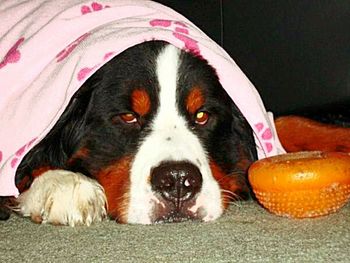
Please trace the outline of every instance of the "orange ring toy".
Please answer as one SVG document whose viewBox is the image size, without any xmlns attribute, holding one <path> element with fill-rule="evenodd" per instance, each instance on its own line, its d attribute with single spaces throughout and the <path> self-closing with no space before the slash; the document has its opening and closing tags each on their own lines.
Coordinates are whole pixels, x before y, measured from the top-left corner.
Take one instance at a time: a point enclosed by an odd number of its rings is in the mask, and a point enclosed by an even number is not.
<svg viewBox="0 0 350 263">
<path fill-rule="evenodd" d="M 338 211 L 350 198 L 350 154 L 335 152 L 299 152 L 275 156 L 257 161 L 249 169 L 249 180 L 257 199 L 265 208 L 271 212 L 281 216 L 300 218 L 315 217 L 329 214 Z"/>
</svg>

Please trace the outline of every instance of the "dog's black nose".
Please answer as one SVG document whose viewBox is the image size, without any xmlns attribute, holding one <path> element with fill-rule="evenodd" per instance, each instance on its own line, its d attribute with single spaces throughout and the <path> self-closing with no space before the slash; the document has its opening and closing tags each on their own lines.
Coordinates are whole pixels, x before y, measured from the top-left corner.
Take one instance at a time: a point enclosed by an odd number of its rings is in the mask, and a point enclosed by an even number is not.
<svg viewBox="0 0 350 263">
<path fill-rule="evenodd" d="M 158 166 L 152 169 L 151 176 L 151 181 L 152 189 L 157 192 L 161 194 L 163 198 L 174 203 L 176 205 L 183 202 L 192 199 L 200 191 L 202 184 L 202 176 L 198 168 L 194 165 L 188 162 L 170 161 L 168 162 L 163 162 Z"/>
</svg>

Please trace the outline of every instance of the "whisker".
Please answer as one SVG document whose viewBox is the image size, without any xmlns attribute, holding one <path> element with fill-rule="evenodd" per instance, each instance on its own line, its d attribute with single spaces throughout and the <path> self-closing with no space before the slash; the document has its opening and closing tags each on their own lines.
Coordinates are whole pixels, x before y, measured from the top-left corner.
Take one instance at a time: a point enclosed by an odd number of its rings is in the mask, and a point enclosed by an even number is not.
<svg viewBox="0 0 350 263">
<path fill-rule="evenodd" d="M 239 207 L 239 202 L 244 200 L 240 197 L 240 196 L 233 192 L 228 190 L 222 189 L 221 192 L 226 204 L 233 204 L 237 206 L 238 205 Z"/>
<path fill-rule="evenodd" d="M 230 174 L 235 175 L 241 175 L 245 176 L 246 175 L 246 171 L 245 171 L 241 169 L 235 169 L 237 170 L 233 170 Z"/>
<path fill-rule="evenodd" d="M 242 207 L 242 202 L 240 201 L 229 201 L 225 202 L 225 204 L 232 205 L 238 207 Z"/>
<path fill-rule="evenodd" d="M 229 196 L 232 198 L 232 197 L 236 197 L 237 195 L 233 192 L 225 189 L 221 189 L 221 191 L 224 195 Z"/>
</svg>

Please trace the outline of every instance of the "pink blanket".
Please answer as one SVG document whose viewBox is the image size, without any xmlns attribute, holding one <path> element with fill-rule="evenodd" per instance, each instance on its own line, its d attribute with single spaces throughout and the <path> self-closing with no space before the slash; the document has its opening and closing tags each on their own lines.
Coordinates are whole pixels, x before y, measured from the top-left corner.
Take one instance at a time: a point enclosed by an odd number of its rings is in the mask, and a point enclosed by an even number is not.
<svg viewBox="0 0 350 263">
<path fill-rule="evenodd" d="M 15 172 L 24 155 L 48 133 L 63 112 L 72 96 L 88 77 L 114 56 L 132 46 L 145 41 L 155 39 L 167 41 L 178 47 L 200 55 L 206 59 L 217 71 L 222 85 L 245 116 L 254 131 L 259 158 L 275 155 L 284 151 L 276 136 L 271 115 L 266 112 L 260 97 L 255 88 L 226 52 L 187 19 L 170 9 L 154 2 L 138 0 L 113 0 L 96 2 L 77 0 L 9 0 L 0 2 L 0 184 L 0 196 L 18 196 L 18 191 L 14 183 Z"/>
</svg>

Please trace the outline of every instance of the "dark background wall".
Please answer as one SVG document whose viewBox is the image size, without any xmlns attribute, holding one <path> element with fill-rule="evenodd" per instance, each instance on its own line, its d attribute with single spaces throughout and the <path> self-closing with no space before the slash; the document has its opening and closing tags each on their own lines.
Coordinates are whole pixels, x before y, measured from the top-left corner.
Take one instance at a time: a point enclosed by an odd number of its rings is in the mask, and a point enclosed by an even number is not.
<svg viewBox="0 0 350 263">
<path fill-rule="evenodd" d="M 302 1 L 292 0 L 275 1 L 213 0 L 158 0 L 173 8 L 186 16 L 206 32 L 209 36 L 226 49 L 260 92 L 267 109 L 271 110 L 278 114 L 285 114 L 294 112 L 338 110 L 349 113 L 350 103 L 350 0 L 314 0 Z"/>
</svg>

